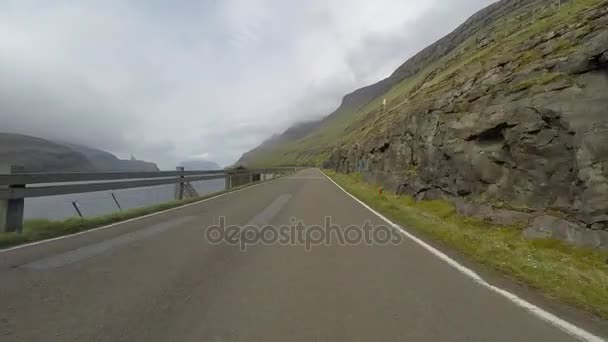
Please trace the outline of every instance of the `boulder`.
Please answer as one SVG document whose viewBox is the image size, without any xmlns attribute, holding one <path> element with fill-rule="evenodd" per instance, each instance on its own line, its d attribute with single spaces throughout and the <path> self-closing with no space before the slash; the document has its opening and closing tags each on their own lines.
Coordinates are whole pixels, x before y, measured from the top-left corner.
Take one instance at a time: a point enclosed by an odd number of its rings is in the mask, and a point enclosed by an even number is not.
<svg viewBox="0 0 608 342">
<path fill-rule="evenodd" d="M 454 205 L 458 214 L 464 216 L 478 218 L 490 223 L 500 226 L 514 226 L 527 225 L 533 216 L 532 214 L 519 211 L 504 209 L 495 209 L 489 205 L 474 203 L 461 198 L 454 198 L 450 200 Z"/>
<path fill-rule="evenodd" d="M 535 217 L 535 219 L 524 229 L 523 236 L 529 239 L 554 239 L 561 240 L 573 245 L 580 246 L 608 248 L 608 231 L 588 229 L 579 225 L 554 216 L 546 215 Z"/>
<path fill-rule="evenodd" d="M 568 59 L 559 63 L 558 63 L 556 67 L 558 71 L 576 75 L 577 74 L 582 74 L 590 71 L 594 69 L 593 65 L 590 58 L 587 55 L 579 54 L 575 55 Z"/>
<path fill-rule="evenodd" d="M 593 56 L 600 55 L 608 50 L 608 31 L 602 31 L 587 41 L 585 45 L 585 50 L 588 51 L 589 55 Z"/>
</svg>

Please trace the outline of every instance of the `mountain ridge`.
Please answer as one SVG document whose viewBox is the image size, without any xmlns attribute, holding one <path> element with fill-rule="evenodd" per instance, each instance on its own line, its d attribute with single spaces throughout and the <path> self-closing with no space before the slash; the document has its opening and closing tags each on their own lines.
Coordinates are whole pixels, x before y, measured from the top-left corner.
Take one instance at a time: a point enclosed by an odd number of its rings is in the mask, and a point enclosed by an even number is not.
<svg viewBox="0 0 608 342">
<path fill-rule="evenodd" d="M 422 50 L 410 58 L 396 69 L 390 76 L 373 84 L 359 88 L 344 96 L 339 107 L 331 113 L 317 122 L 319 123 L 315 128 L 333 119 L 339 120 L 339 116 L 347 116 L 381 95 L 405 79 L 412 76 L 439 58 L 452 51 L 478 29 L 480 25 L 487 25 L 487 17 L 492 17 L 493 12 L 499 12 L 521 1 L 517 0 L 496 2 L 486 7 L 474 14 L 450 33 Z M 288 132 L 292 129 L 298 129 L 301 123 L 296 123 L 283 133 L 278 135 L 278 139 L 264 141 L 261 145 L 247 152 L 238 160 L 237 164 L 255 164 L 255 158 L 261 158 L 260 155 L 276 148 L 274 145 L 298 139 L 290 139 Z M 509 6 L 500 6 L 504 2 L 508 2 Z M 312 133 L 313 129 L 306 133 Z"/>
<path fill-rule="evenodd" d="M 99 172 L 160 171 L 154 163 L 137 160 L 123 160 L 108 152 L 80 145 L 62 142 L 57 142 L 33 136 L 13 133 L 0 133 L 0 162 L 9 165 L 16 165 L 23 166 L 26 172 Z"/>
<path fill-rule="evenodd" d="M 95 170 L 101 172 L 137 172 L 141 171 L 146 172 L 150 172 L 159 171 L 158 166 L 154 163 L 135 159 L 134 157 L 131 159 L 120 159 L 111 153 L 101 150 L 80 145 L 68 143 L 63 143 L 76 152 L 83 154 L 86 158 L 90 160 Z"/>
</svg>

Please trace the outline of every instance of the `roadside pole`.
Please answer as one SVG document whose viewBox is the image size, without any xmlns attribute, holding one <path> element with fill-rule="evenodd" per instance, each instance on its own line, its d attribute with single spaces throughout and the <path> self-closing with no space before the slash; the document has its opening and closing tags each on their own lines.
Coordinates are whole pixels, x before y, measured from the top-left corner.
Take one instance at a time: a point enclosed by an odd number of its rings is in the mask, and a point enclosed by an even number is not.
<svg viewBox="0 0 608 342">
<path fill-rule="evenodd" d="M 177 199 L 179 200 L 183 200 L 184 196 L 185 184 L 183 180 L 184 179 L 184 175 L 182 174 L 177 177 L 181 179 L 182 180 L 178 183 L 177 184 L 178 187 L 177 192 Z M 186 169 L 184 167 L 178 166 L 177 168 L 176 166 L 176 171 L 181 172 L 182 172 Z"/>
<path fill-rule="evenodd" d="M 231 188 L 231 176 L 229 172 L 226 172 L 225 181 L 225 190 L 230 190 Z"/>
<path fill-rule="evenodd" d="M 24 200 L 23 198 L 0 200 L 0 232 L 14 232 L 21 233 L 23 226 Z M 24 167 L 20 166 L 16 166 L 0 165 L 0 173 L 6 174 L 17 173 L 21 173 L 24 171 Z M 24 188 L 26 185 L 16 184 L 12 184 L 3 188 L 8 191 L 14 188 Z"/>
<path fill-rule="evenodd" d="M 6 230 L 6 216 L 7 212 L 8 200 L 0 200 L 0 232 L 5 232 Z M 10 173 L 10 166 L 6 165 L 0 165 L 0 174 L 6 174 Z M 8 190 L 8 186 L 1 186 L 1 190 L 3 191 L 7 191 Z"/>
</svg>

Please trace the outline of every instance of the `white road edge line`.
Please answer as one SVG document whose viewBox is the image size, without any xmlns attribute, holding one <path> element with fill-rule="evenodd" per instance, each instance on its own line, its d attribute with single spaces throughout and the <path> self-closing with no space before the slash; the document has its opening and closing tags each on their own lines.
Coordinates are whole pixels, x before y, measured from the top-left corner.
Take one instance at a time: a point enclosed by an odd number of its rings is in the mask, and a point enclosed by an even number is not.
<svg viewBox="0 0 608 342">
<path fill-rule="evenodd" d="M 71 234 L 34 242 L 4 249 L 0 249 L 0 254 L 26 248 L 42 244 L 60 240 L 94 232 L 115 227 L 119 225 L 150 217 L 185 208 L 209 201 L 232 194 L 233 194 L 259 186 L 267 184 L 279 179 L 288 179 L 288 177 L 278 177 L 270 180 L 249 186 L 245 188 L 224 193 L 192 203 L 161 211 L 142 216 L 137 217 L 123 221 L 118 222 L 108 225 L 87 230 Z"/>
<path fill-rule="evenodd" d="M 478 284 L 506 298 L 518 306 L 576 338 L 581 340 L 593 342 L 601 342 L 605 340 L 554 315 L 512 293 L 488 283 L 474 271 L 464 266 L 440 251 L 411 234 L 400 226 L 394 223 L 384 216 L 348 192 L 322 171 L 321 171 L 333 184 L 364 207 L 393 227 L 397 229 L 404 235 L 436 256 L 441 259 L 460 272 L 470 278 Z"/>
<path fill-rule="evenodd" d="M 310 179 L 325 180 L 325 177 L 321 177 L 303 176 L 289 176 L 284 178 L 291 179 Z"/>
</svg>

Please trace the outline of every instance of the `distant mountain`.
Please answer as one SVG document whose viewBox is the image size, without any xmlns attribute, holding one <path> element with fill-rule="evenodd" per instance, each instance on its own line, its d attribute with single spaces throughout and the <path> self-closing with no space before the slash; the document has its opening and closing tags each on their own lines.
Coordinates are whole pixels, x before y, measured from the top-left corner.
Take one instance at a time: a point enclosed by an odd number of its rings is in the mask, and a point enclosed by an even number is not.
<svg viewBox="0 0 608 342">
<path fill-rule="evenodd" d="M 334 138 L 342 134 L 358 111 L 362 109 L 372 101 L 390 89 L 400 81 L 403 72 L 396 72 L 393 76 L 366 87 L 357 90 L 345 96 L 340 105 L 336 110 L 321 120 L 294 124 L 280 135 L 275 135 L 255 148 L 243 154 L 236 165 L 258 166 L 279 165 L 308 165 L 319 164 L 325 161 L 331 150 L 330 145 L 335 143 Z M 335 127 L 335 129 L 324 130 L 328 127 Z"/>
<path fill-rule="evenodd" d="M 201 159 L 199 160 L 191 160 L 180 163 L 180 166 L 182 166 L 187 170 L 221 170 L 222 168 L 218 164 L 214 162 Z"/>
<path fill-rule="evenodd" d="M 236 165 L 251 166 L 256 163 L 258 163 L 260 159 L 267 155 L 272 154 L 284 144 L 301 139 L 305 137 L 315 130 L 321 125 L 322 121 L 318 121 L 304 122 L 295 124 L 279 135 L 274 135 L 255 148 L 243 154 L 236 164 Z"/>
<path fill-rule="evenodd" d="M 25 135 L 9 133 L 0 133 L 0 164 L 17 165 L 24 166 L 26 172 L 61 172 L 124 171 L 159 171 L 158 167 L 153 163 L 136 160 L 122 160 L 107 152 L 74 144 L 62 143 Z"/>
<path fill-rule="evenodd" d="M 0 164 L 15 165 L 24 166 L 27 172 L 43 172 L 94 171 L 95 169 L 90 160 L 84 155 L 73 150 L 69 147 L 46 140 L 24 135 L 5 133 L 0 133 Z"/>
<path fill-rule="evenodd" d="M 136 171 L 159 171 L 159 169 L 155 163 L 138 160 L 134 158 L 127 160 L 120 159 L 108 152 L 75 144 L 64 144 L 73 150 L 82 154 L 91 162 L 95 170 L 102 172 L 121 171 L 125 172 Z"/>
</svg>

